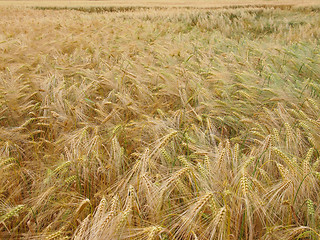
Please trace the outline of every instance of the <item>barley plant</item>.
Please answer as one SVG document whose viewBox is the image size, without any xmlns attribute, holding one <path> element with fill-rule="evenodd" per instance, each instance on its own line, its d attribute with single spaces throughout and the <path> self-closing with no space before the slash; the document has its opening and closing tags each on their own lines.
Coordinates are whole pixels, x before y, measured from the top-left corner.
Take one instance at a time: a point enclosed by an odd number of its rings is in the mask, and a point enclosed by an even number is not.
<svg viewBox="0 0 320 240">
<path fill-rule="evenodd" d="M 274 5 L 268 4 L 210 8 L 146 7 L 80 8 L 36 7 L 0 7 L 0 239 L 72 239 L 76 240 L 121 239 L 167 240 L 172 239 L 271 240 L 320 239 L 320 13 L 320 8 L 315 6 Z"/>
</svg>

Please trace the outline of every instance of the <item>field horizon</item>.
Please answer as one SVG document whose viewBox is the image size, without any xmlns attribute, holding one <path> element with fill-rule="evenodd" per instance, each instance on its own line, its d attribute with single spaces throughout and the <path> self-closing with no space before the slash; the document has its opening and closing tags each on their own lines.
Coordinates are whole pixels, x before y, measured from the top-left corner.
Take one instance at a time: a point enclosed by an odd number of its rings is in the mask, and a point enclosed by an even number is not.
<svg viewBox="0 0 320 240">
<path fill-rule="evenodd" d="M 253 6 L 264 5 L 279 5 L 302 6 L 313 6 L 320 5 L 320 0 L 280 0 L 260 0 L 256 1 L 252 0 L 214 0 L 216 1 L 208 0 L 193 1 L 191 0 L 176 0 L 172 1 L 162 0 L 128 0 L 130 1 L 122 0 L 117 1 L 115 0 L 108 0 L 104 1 L 94 0 L 80 1 L 76 0 L 66 1 L 56 0 L 50 1 L 18 0 L 12 1 L 0 0 L 0 6 L 9 6 L 32 7 L 37 7 L 35 6 L 44 7 L 90 7 L 88 6 L 95 7 L 120 6 L 142 6 L 173 7 L 199 7 L 203 8 L 218 7 L 249 5 Z"/>
</svg>

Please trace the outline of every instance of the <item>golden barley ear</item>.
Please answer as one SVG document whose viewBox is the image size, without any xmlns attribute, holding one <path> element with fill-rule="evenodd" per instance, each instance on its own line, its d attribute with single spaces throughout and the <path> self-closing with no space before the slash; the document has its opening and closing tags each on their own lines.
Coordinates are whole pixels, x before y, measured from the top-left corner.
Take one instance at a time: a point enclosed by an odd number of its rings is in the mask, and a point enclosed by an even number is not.
<svg viewBox="0 0 320 240">
<path fill-rule="evenodd" d="M 111 222 L 115 217 L 118 211 L 118 208 L 120 204 L 119 199 L 119 198 L 117 195 L 112 198 L 111 203 L 110 209 L 107 213 L 99 223 L 99 227 L 95 230 L 97 231 L 95 237 L 99 239 L 99 238 L 103 238 L 105 231 L 107 231 L 110 226 Z"/>
<path fill-rule="evenodd" d="M 158 226 L 152 226 L 154 227 L 150 227 L 149 232 L 147 239 L 147 240 L 151 240 L 155 239 L 157 234 L 162 230 L 162 227 Z"/>
<path fill-rule="evenodd" d="M 90 213 L 81 223 L 79 227 L 77 229 L 74 235 L 74 240 L 79 240 L 83 239 L 84 240 L 88 239 L 88 238 L 90 234 L 90 230 L 92 222 L 92 216 Z"/>
<path fill-rule="evenodd" d="M 91 204 L 90 200 L 88 199 L 84 199 L 80 204 L 78 208 L 76 209 L 75 214 L 76 217 L 80 215 L 81 213 L 85 208 L 86 207 Z"/>
<path fill-rule="evenodd" d="M 312 157 L 314 150 L 313 148 L 310 148 L 305 158 L 302 162 L 303 176 L 306 176 L 311 170 L 310 161 Z"/>
<path fill-rule="evenodd" d="M 242 175 L 240 179 L 240 184 L 242 192 L 244 196 L 244 197 L 248 197 L 247 196 L 249 192 L 249 180 L 246 174 L 245 170 L 242 170 Z"/>
<path fill-rule="evenodd" d="M 292 169 L 296 169 L 297 166 L 296 165 L 295 161 L 294 161 L 289 157 L 282 151 L 279 149 L 274 147 L 273 149 L 272 147 L 272 151 L 283 160 L 286 164 L 288 166 Z"/>
</svg>

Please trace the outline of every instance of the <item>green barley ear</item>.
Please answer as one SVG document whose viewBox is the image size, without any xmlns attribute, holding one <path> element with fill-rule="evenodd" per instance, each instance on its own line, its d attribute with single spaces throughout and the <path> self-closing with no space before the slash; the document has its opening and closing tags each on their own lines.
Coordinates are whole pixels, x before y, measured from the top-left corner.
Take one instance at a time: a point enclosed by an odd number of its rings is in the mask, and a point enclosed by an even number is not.
<svg viewBox="0 0 320 240">
<path fill-rule="evenodd" d="M 76 175 L 72 175 L 74 176 L 71 176 L 66 179 L 65 178 L 65 183 L 68 185 L 75 181 L 76 179 Z"/>
<path fill-rule="evenodd" d="M 4 222 L 9 219 L 13 217 L 14 216 L 20 215 L 18 214 L 23 210 L 25 206 L 23 205 L 19 205 L 15 207 L 11 209 L 9 209 L 11 210 L 4 215 L 0 217 L 0 219 L 3 223 Z"/>
<path fill-rule="evenodd" d="M 192 164 L 187 160 L 185 156 L 181 155 L 182 156 L 178 156 L 178 160 L 180 161 L 183 166 L 190 168 L 192 167 Z"/>
<path fill-rule="evenodd" d="M 52 174 L 55 175 L 59 174 L 60 172 L 67 168 L 71 165 L 71 161 L 65 161 L 67 162 L 63 162 L 63 163 L 53 170 Z"/>
<path fill-rule="evenodd" d="M 168 164 L 171 164 L 173 161 L 169 153 L 163 148 L 161 148 L 160 151 L 162 156 Z"/>
<path fill-rule="evenodd" d="M 308 216 L 314 217 L 315 213 L 314 204 L 312 200 L 311 199 L 307 199 L 306 202 L 307 206 L 307 210 Z"/>
<path fill-rule="evenodd" d="M 208 170 L 199 162 L 198 161 L 197 166 L 199 171 L 202 176 L 202 177 L 206 178 L 208 173 Z"/>
<path fill-rule="evenodd" d="M 315 224 L 315 210 L 313 201 L 311 199 L 307 199 L 306 201 L 307 209 L 308 220 L 310 227 L 312 227 L 313 228 Z"/>
</svg>

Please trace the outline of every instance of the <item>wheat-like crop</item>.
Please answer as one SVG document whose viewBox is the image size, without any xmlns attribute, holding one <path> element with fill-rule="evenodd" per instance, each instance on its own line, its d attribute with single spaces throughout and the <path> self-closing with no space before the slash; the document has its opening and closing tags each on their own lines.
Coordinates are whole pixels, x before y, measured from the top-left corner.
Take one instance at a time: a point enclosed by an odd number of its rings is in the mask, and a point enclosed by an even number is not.
<svg viewBox="0 0 320 240">
<path fill-rule="evenodd" d="M 310 6 L 296 5 L 298 1 L 283 1 L 283 4 L 261 0 L 256 3 L 245 1 L 186 2 L 181 0 L 151 2 L 142 0 L 136 1 L 81 2 L 76 1 L 58 6 L 61 2 L 19 2 L 26 5 L 39 7 L 6 7 L 0 2 L 0 239 L 75 239 L 79 240 L 122 239 L 224 239 L 319 239 L 320 143 L 319 111 L 320 107 L 319 6 L 313 2 Z"/>
</svg>

